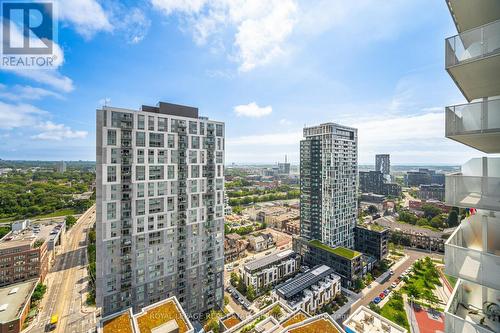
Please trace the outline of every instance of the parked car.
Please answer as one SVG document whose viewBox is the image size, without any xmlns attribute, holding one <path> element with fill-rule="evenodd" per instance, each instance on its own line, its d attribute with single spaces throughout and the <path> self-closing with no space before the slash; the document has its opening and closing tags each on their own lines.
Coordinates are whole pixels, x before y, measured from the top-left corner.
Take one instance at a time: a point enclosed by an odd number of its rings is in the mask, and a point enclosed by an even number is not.
<svg viewBox="0 0 500 333">
<path fill-rule="evenodd" d="M 389 271 L 390 276 L 391 275 L 395 274 L 394 273 L 394 272 L 391 268 Z"/>
<path fill-rule="evenodd" d="M 273 252 L 269 251 L 265 253 L 265 255 L 269 255 Z"/>
<path fill-rule="evenodd" d="M 376 304 L 380 303 L 381 302 L 381 298 L 380 297 L 376 297 L 373 299 L 373 303 Z"/>
<path fill-rule="evenodd" d="M 396 288 L 397 287 L 397 283 L 395 282 L 394 281 L 391 285 L 392 288 Z"/>
<path fill-rule="evenodd" d="M 379 297 L 382 299 L 384 299 L 386 295 L 382 292 L 379 294 Z"/>
<path fill-rule="evenodd" d="M 390 292 L 390 291 L 391 290 L 387 289 L 386 290 L 385 289 L 383 293 L 387 296 Z"/>
</svg>

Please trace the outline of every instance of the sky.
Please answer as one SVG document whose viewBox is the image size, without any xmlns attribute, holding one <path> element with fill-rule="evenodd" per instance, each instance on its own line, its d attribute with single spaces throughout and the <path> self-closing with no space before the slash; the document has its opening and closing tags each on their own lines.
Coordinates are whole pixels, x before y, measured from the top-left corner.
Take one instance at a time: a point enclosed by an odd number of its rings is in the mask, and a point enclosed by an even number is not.
<svg viewBox="0 0 500 333">
<path fill-rule="evenodd" d="M 457 34 L 445 1 L 427 0 L 151 0 L 56 0 L 58 11 L 57 49 L 59 53 L 57 69 L 0 71 L 0 159 L 58 160 L 95 160 L 95 110 L 103 105 L 137 109 L 143 104 L 153 105 L 161 101 L 198 107 L 201 115 L 226 123 L 226 163 L 274 163 L 284 160 L 285 153 L 293 164 L 299 162 L 299 144 L 303 127 L 330 122 L 356 127 L 359 135 L 359 164 L 373 164 L 376 153 L 390 153 L 392 164 L 461 164 L 480 153 L 444 137 L 444 106 L 467 102 L 444 69 L 444 38 Z"/>
</svg>

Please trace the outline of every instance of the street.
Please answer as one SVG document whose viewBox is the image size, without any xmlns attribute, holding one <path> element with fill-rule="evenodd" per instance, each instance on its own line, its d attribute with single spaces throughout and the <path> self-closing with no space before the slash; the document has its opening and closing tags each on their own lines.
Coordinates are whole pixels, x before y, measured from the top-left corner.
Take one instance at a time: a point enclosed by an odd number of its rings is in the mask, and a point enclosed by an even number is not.
<svg viewBox="0 0 500 333">
<path fill-rule="evenodd" d="M 66 332 L 70 333 L 77 332 L 94 332 L 96 327 L 96 321 L 95 312 L 90 311 L 89 313 L 84 312 L 83 301 L 84 303 L 83 294 L 86 288 L 88 276 L 87 269 L 87 256 L 86 252 L 87 238 L 88 231 L 95 222 L 95 204 L 81 216 L 76 223 L 66 234 L 54 264 L 46 278 L 45 283 L 48 287 L 47 292 L 40 305 L 40 312 L 29 330 L 31 333 L 45 332 L 46 326 L 52 315 L 58 315 L 59 319 L 57 327 L 53 332 Z"/>
</svg>

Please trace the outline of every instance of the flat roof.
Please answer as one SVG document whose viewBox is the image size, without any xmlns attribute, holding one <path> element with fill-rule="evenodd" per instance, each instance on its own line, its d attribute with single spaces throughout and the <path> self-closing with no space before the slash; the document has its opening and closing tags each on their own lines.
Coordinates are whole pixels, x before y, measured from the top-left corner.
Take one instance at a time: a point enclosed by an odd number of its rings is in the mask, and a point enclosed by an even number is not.
<svg viewBox="0 0 500 333">
<path fill-rule="evenodd" d="M 52 222 L 48 223 L 32 223 L 26 228 L 18 232 L 11 232 L 4 237 L 0 241 L 0 251 L 2 250 L 20 246 L 30 245 L 33 241 L 40 240 L 48 241 L 48 240 L 53 238 L 59 233 L 62 228 L 63 223 L 55 223 Z M 57 225 L 61 225 L 61 229 L 56 229 Z"/>
<path fill-rule="evenodd" d="M 357 309 L 345 320 L 343 324 L 346 329 L 348 328 L 351 331 L 363 333 L 407 333 L 406 329 L 398 325 L 376 313 L 372 311 L 364 306 L 362 306 Z"/>
<path fill-rule="evenodd" d="M 9 285 L 0 289 L 0 323 L 6 323 L 10 322 L 19 318 L 27 302 L 29 302 L 33 291 L 38 281 L 36 278 L 31 280 L 20 283 Z"/>
<path fill-rule="evenodd" d="M 300 293 L 304 290 L 308 288 L 317 283 L 326 277 L 334 273 L 333 269 L 325 265 L 319 265 L 302 274 L 281 285 L 277 289 L 277 293 L 282 297 L 287 299 L 292 297 Z"/>
<path fill-rule="evenodd" d="M 102 333 L 134 333 L 132 315 L 131 307 L 129 309 L 113 315 L 111 317 L 107 317 L 103 322 L 102 327 Z"/>
<path fill-rule="evenodd" d="M 297 324 L 292 325 L 284 332 L 293 333 L 340 333 L 344 332 L 336 322 L 327 314 L 323 314 L 307 319 Z"/>
<path fill-rule="evenodd" d="M 286 259 L 295 254 L 296 253 L 292 250 L 285 250 L 280 252 L 271 254 L 259 259 L 250 262 L 244 265 L 244 268 L 252 271 L 269 265 Z"/>
<path fill-rule="evenodd" d="M 335 254 L 342 257 L 346 258 L 350 260 L 361 255 L 361 253 L 357 251 L 353 250 L 343 247 L 337 247 L 333 248 L 325 244 L 324 244 L 317 240 L 313 240 L 308 243 L 315 247 L 322 249 Z"/>
</svg>

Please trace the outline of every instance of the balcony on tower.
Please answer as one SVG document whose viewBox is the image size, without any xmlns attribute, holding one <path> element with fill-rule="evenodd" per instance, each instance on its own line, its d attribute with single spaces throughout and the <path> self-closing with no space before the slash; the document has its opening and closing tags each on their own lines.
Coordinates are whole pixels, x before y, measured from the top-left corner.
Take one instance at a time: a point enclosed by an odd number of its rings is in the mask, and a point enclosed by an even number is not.
<svg viewBox="0 0 500 333">
<path fill-rule="evenodd" d="M 447 38 L 445 44 L 445 65 L 446 69 L 466 98 L 469 102 L 475 99 L 490 96 L 496 96 L 500 95 L 500 75 L 498 75 L 498 69 L 500 66 L 500 19 L 493 22 L 468 30 L 462 32 L 457 35 Z"/>
<path fill-rule="evenodd" d="M 480 284 L 490 288 L 500 290 L 500 238 L 496 236 L 500 234 L 500 212 L 478 210 L 475 214 L 467 217 L 462 221 L 460 225 L 445 243 L 445 252 L 446 274 Z"/>
<path fill-rule="evenodd" d="M 476 158 L 472 159 L 462 166 L 462 172 L 448 175 L 446 177 L 446 189 L 445 200 L 448 205 L 465 208 L 472 208 L 497 211 L 500 211 L 500 158 Z"/>
<path fill-rule="evenodd" d="M 496 0 L 483 0 L 479 1 L 459 0 L 445 0 L 448 6 L 452 17 L 458 31 L 461 32 L 487 24 L 500 18 L 500 2 Z"/>
<path fill-rule="evenodd" d="M 500 324 L 499 320 L 500 312 L 500 307 L 498 303 L 500 296 L 499 291 L 466 281 L 458 280 L 445 310 L 445 331 L 448 333 L 491 333 L 500 331 Z"/>
<path fill-rule="evenodd" d="M 452 106 L 446 107 L 446 137 L 454 140 L 486 153 L 500 153 L 500 98 L 496 98 L 473 103 Z"/>
</svg>

